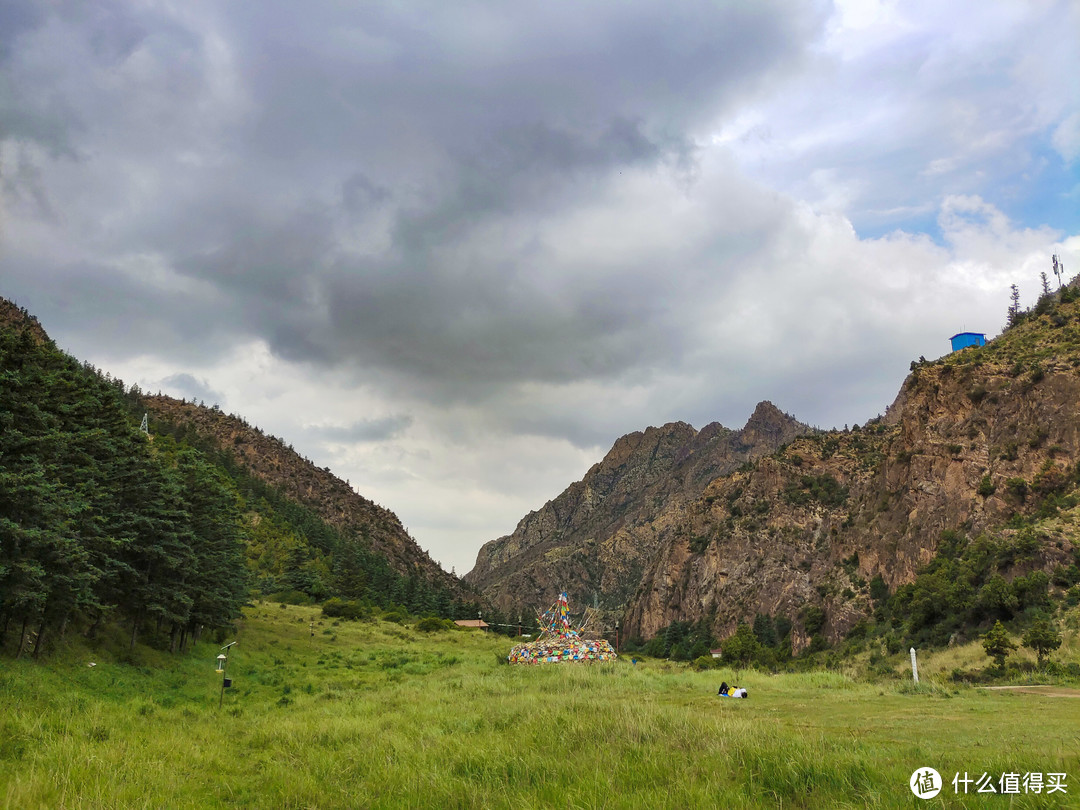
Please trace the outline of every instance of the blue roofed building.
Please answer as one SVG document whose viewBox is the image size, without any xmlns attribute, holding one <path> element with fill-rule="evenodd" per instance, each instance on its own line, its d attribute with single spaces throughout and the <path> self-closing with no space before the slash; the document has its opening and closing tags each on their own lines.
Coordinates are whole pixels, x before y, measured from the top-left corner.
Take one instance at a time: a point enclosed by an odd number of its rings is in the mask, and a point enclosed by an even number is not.
<svg viewBox="0 0 1080 810">
<path fill-rule="evenodd" d="M 986 342 L 985 333 L 962 332 L 955 335 L 950 338 L 953 352 L 973 346 L 983 346 Z"/>
</svg>

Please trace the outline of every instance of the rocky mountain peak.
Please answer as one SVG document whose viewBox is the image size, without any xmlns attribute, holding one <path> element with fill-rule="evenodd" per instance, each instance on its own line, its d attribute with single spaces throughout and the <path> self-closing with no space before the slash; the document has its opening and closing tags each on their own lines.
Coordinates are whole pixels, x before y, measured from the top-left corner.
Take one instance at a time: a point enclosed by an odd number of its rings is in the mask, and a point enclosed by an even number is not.
<svg viewBox="0 0 1080 810">
<path fill-rule="evenodd" d="M 763 401 L 759 403 L 741 431 L 741 440 L 743 444 L 750 446 L 765 444 L 777 447 L 792 440 L 797 436 L 811 431 L 809 427 L 781 411 L 771 401 Z"/>
<path fill-rule="evenodd" d="M 712 422 L 699 431 L 681 420 L 629 433 L 615 441 L 610 451 L 581 479 L 540 509 L 525 516 L 512 534 L 487 543 L 478 554 L 476 566 L 465 578 L 502 609 L 519 610 L 544 601 L 549 594 L 565 588 L 575 600 L 598 604 L 611 610 L 620 610 L 637 588 L 646 561 L 654 551 L 654 543 L 639 537 L 627 543 L 630 529 L 652 521 L 658 515 L 699 497 L 710 482 L 739 468 L 744 462 L 776 451 L 782 444 L 811 429 L 779 411 L 772 403 L 760 403 L 744 429 L 736 432 Z"/>
</svg>

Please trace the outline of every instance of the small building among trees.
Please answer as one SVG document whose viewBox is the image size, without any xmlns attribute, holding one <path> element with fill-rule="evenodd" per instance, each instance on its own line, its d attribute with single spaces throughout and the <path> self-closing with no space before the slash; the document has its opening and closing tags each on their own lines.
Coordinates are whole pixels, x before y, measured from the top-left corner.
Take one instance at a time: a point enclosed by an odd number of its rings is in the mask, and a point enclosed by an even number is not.
<svg viewBox="0 0 1080 810">
<path fill-rule="evenodd" d="M 979 347 L 985 345 L 986 342 L 985 333 L 961 332 L 951 337 L 950 339 L 953 352 L 973 346 Z"/>
<path fill-rule="evenodd" d="M 466 620 L 455 620 L 455 623 L 458 627 L 485 630 L 489 629 L 489 624 L 479 619 L 470 619 Z"/>
</svg>

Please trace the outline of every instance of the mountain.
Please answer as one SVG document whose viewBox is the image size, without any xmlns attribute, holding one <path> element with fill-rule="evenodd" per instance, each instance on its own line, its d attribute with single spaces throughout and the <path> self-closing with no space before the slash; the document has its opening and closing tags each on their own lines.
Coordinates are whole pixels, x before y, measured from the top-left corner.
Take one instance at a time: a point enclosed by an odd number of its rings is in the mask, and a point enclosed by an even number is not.
<svg viewBox="0 0 1080 810">
<path fill-rule="evenodd" d="M 415 541 L 405 530 L 399 518 L 391 511 L 375 504 L 352 489 L 350 485 L 301 456 L 279 439 L 268 435 L 234 415 L 227 415 L 217 409 L 158 395 L 142 395 L 141 403 L 149 415 L 151 427 L 179 428 L 184 436 L 204 448 L 211 448 L 227 457 L 236 467 L 271 487 L 283 497 L 309 509 L 321 520 L 346 536 L 361 537 L 373 552 L 384 557 L 392 569 L 401 576 L 419 576 L 428 582 L 450 590 L 458 597 L 464 594 L 457 578 L 443 570 Z"/>
<path fill-rule="evenodd" d="M 698 431 L 681 421 L 620 437 L 602 461 L 592 467 L 581 481 L 571 484 L 562 494 L 521 520 L 513 533 L 485 544 L 479 552 L 475 567 L 463 579 L 478 588 L 498 609 L 511 613 L 531 610 L 565 589 L 576 604 L 592 604 L 618 614 L 635 593 L 643 573 L 661 546 L 662 538 L 639 528 L 650 525 L 660 515 L 696 500 L 712 480 L 731 473 L 750 461 L 770 453 L 811 429 L 786 415 L 769 402 L 760 403 L 742 430 L 733 431 L 713 422 Z"/>
<path fill-rule="evenodd" d="M 621 438 L 601 463 L 552 502 L 523 519 L 513 534 L 485 545 L 467 579 L 503 609 L 514 610 L 567 586 L 588 604 L 596 599 L 623 623 L 624 639 L 685 637 L 695 627 L 698 648 L 732 635 L 742 622 L 782 631 L 790 650 L 816 649 L 875 627 L 892 649 L 918 641 L 941 643 L 972 635 L 997 619 L 1008 620 L 1051 609 L 1062 600 L 1080 598 L 1080 292 L 1073 286 L 1043 297 L 1031 312 L 1017 312 L 1003 334 L 983 347 L 960 350 L 932 362 L 917 361 L 885 416 L 845 431 L 811 432 L 765 403 L 738 434 L 711 424 L 699 433 L 679 422 Z"/>
<path fill-rule="evenodd" d="M 1037 308 L 985 347 L 964 349 L 932 362 L 917 362 L 885 417 L 861 428 L 805 436 L 742 471 L 713 481 L 701 497 L 679 512 L 669 511 L 634 532 L 657 547 L 624 617 L 627 634 L 648 638 L 675 622 L 705 622 L 718 638 L 732 634 L 738 623 L 763 615 L 794 620 L 792 643 L 796 651 L 807 646 L 815 632 L 834 642 L 874 615 L 876 606 L 894 593 L 893 614 L 911 639 L 920 632 L 937 643 L 996 617 L 1010 619 L 1027 609 L 1048 607 L 1079 579 L 1080 494 L 1080 310 L 1074 288 L 1044 298 Z M 928 584 L 941 569 L 951 572 L 934 593 Z"/>
<path fill-rule="evenodd" d="M 39 345 L 50 341 L 48 336 L 40 324 L 36 317 L 23 308 L 0 296 L 0 330 L 24 332 Z"/>
</svg>

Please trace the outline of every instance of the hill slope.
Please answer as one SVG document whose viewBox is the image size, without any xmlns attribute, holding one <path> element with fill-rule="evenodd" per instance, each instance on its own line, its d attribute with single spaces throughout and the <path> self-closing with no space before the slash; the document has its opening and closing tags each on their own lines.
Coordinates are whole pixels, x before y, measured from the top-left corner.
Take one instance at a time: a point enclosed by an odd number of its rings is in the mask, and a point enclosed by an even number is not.
<svg viewBox="0 0 1080 810">
<path fill-rule="evenodd" d="M 323 521 L 347 536 L 362 537 L 374 552 L 384 557 L 395 572 L 403 576 L 419 576 L 460 596 L 463 592 L 458 579 L 446 572 L 408 534 L 395 514 L 355 492 L 347 483 L 302 457 L 280 440 L 249 425 L 239 417 L 162 395 L 143 395 L 140 400 L 150 416 L 152 427 L 180 428 L 184 436 L 204 447 L 211 447 L 228 457 L 240 468 L 276 490 L 284 497 L 308 508 Z"/>
<path fill-rule="evenodd" d="M 32 315 L 0 298 L 0 649 L 14 636 L 13 652 L 39 654 L 48 639 L 74 627 L 92 636 L 103 623 L 121 621 L 129 625 L 132 643 L 144 631 L 155 635 L 152 642 L 176 648 L 206 627 L 226 627 L 237 615 L 251 588 L 293 599 L 321 601 L 331 596 L 424 613 L 476 615 L 472 593 L 417 546 L 394 514 L 353 492 L 349 486 L 237 417 L 159 396 L 149 397 L 59 351 Z M 146 411 L 151 413 L 149 437 L 137 428 Z"/>
</svg>

